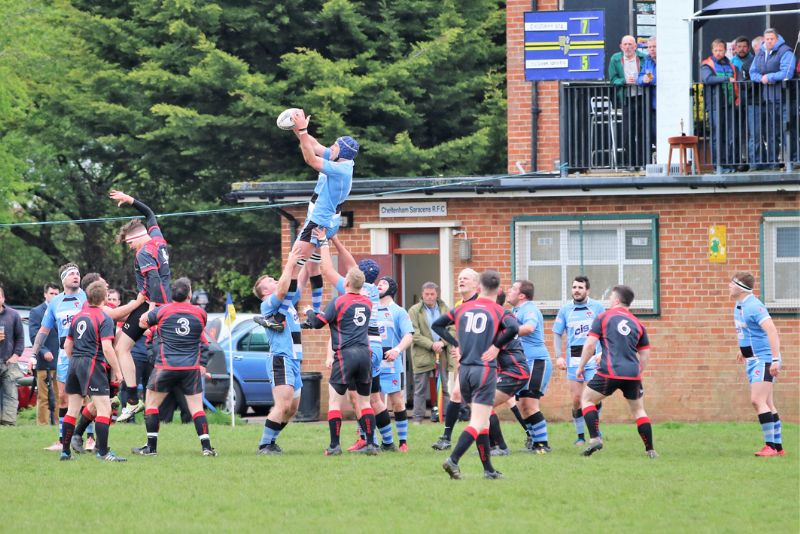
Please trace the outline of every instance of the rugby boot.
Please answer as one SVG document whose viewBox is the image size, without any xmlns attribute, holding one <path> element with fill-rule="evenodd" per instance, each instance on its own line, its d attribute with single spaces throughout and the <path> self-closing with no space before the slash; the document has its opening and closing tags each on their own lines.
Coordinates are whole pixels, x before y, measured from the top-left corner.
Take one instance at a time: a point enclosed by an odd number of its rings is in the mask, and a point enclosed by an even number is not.
<svg viewBox="0 0 800 534">
<path fill-rule="evenodd" d="M 267 444 L 259 448 L 259 449 L 257 454 L 262 455 L 278 455 L 282 454 L 282 450 L 279 450 L 275 444 L 271 443 L 272 444 Z"/>
<path fill-rule="evenodd" d="M 70 442 L 72 450 L 77 453 L 80 454 L 87 452 L 83 445 L 83 438 L 77 434 L 72 437 Z"/>
<path fill-rule="evenodd" d="M 507 456 L 510 454 L 510 450 L 507 448 L 502 448 L 498 446 L 497 446 L 490 448 L 490 456 Z"/>
<path fill-rule="evenodd" d="M 443 436 L 438 438 L 437 442 L 432 445 L 433 449 L 441 451 L 447 450 L 451 448 L 451 441 Z"/>
<path fill-rule="evenodd" d="M 212 448 L 203 448 L 202 451 L 202 455 L 208 457 L 214 457 L 218 456 L 218 454 L 216 450 Z"/>
<path fill-rule="evenodd" d="M 659 456 L 655 450 L 651 449 L 652 450 L 647 450 L 646 453 L 647 457 L 651 459 L 655 459 Z"/>
<path fill-rule="evenodd" d="M 144 456 L 156 456 L 158 451 L 151 449 L 147 444 L 142 447 L 136 448 L 132 448 L 131 451 L 134 454 Z"/>
<path fill-rule="evenodd" d="M 144 410 L 145 406 L 143 401 L 139 400 L 138 404 L 129 404 L 125 406 L 122 410 L 120 414 L 117 418 L 116 422 L 119 423 L 125 422 L 133 418 L 138 413 Z"/>
<path fill-rule="evenodd" d="M 336 445 L 335 447 L 329 447 L 325 449 L 324 454 L 326 456 L 337 456 L 342 454 L 342 450 L 340 446 Z"/>
<path fill-rule="evenodd" d="M 496 470 L 492 471 L 484 471 L 484 479 L 488 479 L 493 480 L 500 479 L 504 478 L 502 473 Z"/>
<path fill-rule="evenodd" d="M 110 462 L 124 462 L 128 461 L 124 458 L 117 456 L 114 452 L 109 450 L 107 454 L 101 455 L 98 451 L 96 454 L 96 458 L 103 461 Z"/>
<path fill-rule="evenodd" d="M 399 450 L 397 446 L 393 443 L 382 443 L 380 446 L 381 451 L 388 452 L 396 452 Z"/>
<path fill-rule="evenodd" d="M 355 441 L 353 445 L 346 450 L 349 452 L 357 452 L 366 447 L 367 445 L 366 441 L 364 439 L 360 438 Z"/>
<path fill-rule="evenodd" d="M 591 438 L 589 441 L 589 445 L 580 453 L 584 456 L 591 456 L 595 452 L 601 450 L 603 447 L 603 442 L 601 438 Z"/>
<path fill-rule="evenodd" d="M 72 460 L 72 456 L 70 453 L 62 451 L 60 455 L 60 461 L 68 461 Z"/>
<path fill-rule="evenodd" d="M 767 445 L 766 444 L 763 448 L 755 453 L 755 456 L 760 457 L 778 456 L 779 454 L 777 450 Z"/>
<path fill-rule="evenodd" d="M 459 480 L 462 478 L 461 473 L 459 466 L 448 457 L 442 465 L 443 469 L 448 473 L 451 479 Z"/>
<path fill-rule="evenodd" d="M 285 322 L 279 322 L 275 320 L 274 316 L 256 316 L 252 318 L 254 322 L 263 327 L 276 332 L 282 332 L 285 328 Z"/>
</svg>

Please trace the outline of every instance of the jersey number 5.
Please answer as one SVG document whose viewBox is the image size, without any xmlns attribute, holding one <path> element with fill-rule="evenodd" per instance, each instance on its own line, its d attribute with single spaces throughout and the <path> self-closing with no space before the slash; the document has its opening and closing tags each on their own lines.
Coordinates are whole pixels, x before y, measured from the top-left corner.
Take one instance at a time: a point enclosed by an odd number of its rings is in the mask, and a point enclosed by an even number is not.
<svg viewBox="0 0 800 534">
<path fill-rule="evenodd" d="M 355 308 L 353 321 L 355 325 L 361 327 L 366 323 L 367 319 L 366 312 L 366 308 L 360 307 Z"/>
</svg>

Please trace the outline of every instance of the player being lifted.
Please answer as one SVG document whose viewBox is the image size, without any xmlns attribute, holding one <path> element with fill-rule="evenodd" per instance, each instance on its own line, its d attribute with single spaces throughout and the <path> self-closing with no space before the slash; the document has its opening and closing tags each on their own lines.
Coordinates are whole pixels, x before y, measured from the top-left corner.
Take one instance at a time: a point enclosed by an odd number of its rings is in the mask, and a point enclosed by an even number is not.
<svg viewBox="0 0 800 534">
<path fill-rule="evenodd" d="M 644 407 L 641 375 L 649 359 L 650 347 L 646 329 L 629 310 L 635 295 L 629 286 L 619 285 L 614 287 L 609 298 L 610 308 L 595 318 L 583 347 L 582 356 L 575 374 L 578 380 L 584 380 L 587 362 L 595 357 L 598 340 L 602 345 L 602 357 L 594 378 L 588 383 L 582 394 L 582 410 L 591 439 L 582 454 L 587 457 L 604 447 L 599 428 L 599 416 L 596 405 L 619 388 L 628 402 L 648 457 L 656 458 L 657 454 L 653 447 L 652 427 Z"/>
<path fill-rule="evenodd" d="M 104 366 L 107 363 L 116 379 L 120 379 L 120 371 L 115 352 L 112 345 L 115 327 L 112 320 L 101 308 L 105 301 L 107 293 L 106 284 L 102 281 L 95 281 L 86 288 L 88 306 L 82 309 L 75 315 L 64 345 L 64 350 L 70 359 L 68 375 L 65 388 L 70 399 L 67 414 L 64 418 L 63 448 L 61 454 L 61 460 L 71 460 L 70 446 L 77 416 L 80 411 L 85 397 L 89 396 L 97 411 L 95 422 L 95 429 L 97 437 L 97 458 L 105 461 L 122 462 L 126 460 L 117 456 L 108 448 L 108 439 L 111 414 L 110 389 L 108 375 Z"/>
<path fill-rule="evenodd" d="M 191 284 L 189 278 L 179 278 L 171 286 L 172 302 L 153 310 L 139 318 L 139 327 L 143 330 L 155 326 L 154 339 L 158 340 L 155 348 L 156 356 L 153 373 L 147 385 L 148 393 L 146 397 L 145 421 L 148 443 L 142 447 L 131 449 L 135 455 L 156 456 L 159 427 L 159 407 L 166 396 L 174 389 L 180 389 L 185 396 L 200 441 L 202 456 L 218 456 L 211 445 L 207 420 L 203 407 L 201 378 L 207 373 L 205 368 L 210 352 L 205 350 L 207 343 L 204 332 L 207 321 L 206 312 L 198 306 L 191 304 Z"/>
<path fill-rule="evenodd" d="M 144 203 L 120 191 L 112 190 L 109 196 L 120 205 L 130 204 L 145 217 L 145 225 L 138 219 L 134 219 L 125 224 L 120 230 L 117 237 L 118 243 L 123 241 L 135 252 L 134 267 L 138 292 L 144 295 L 147 302 L 143 303 L 131 313 L 116 337 L 115 346 L 125 382 L 128 395 L 127 405 L 117 419 L 118 423 L 126 421 L 144 409 L 144 403 L 139 399 L 136 378 L 136 369 L 131 353 L 132 347 L 145 331 L 140 325 L 140 318 L 156 307 L 171 303 L 170 288 L 170 270 L 167 244 L 159 227 L 154 212 Z"/>
<path fill-rule="evenodd" d="M 459 361 L 459 382 L 462 399 L 470 405 L 471 415 L 469 424 L 460 437 L 450 456 L 445 460 L 443 467 L 452 479 L 461 479 L 461 473 L 457 462 L 475 441 L 484 469 L 484 478 L 491 479 L 502 478 L 502 474 L 495 470 L 491 462 L 489 435 L 489 418 L 495 399 L 497 358 L 499 351 L 517 335 L 518 327 L 516 321 L 503 322 L 504 309 L 496 303 L 500 279 L 497 271 L 487 270 L 480 275 L 480 294 L 477 299 L 466 302 L 437 319 L 431 326 L 439 336 L 458 349 Z M 447 325 L 456 324 L 458 341 L 447 330 Z"/>
<path fill-rule="evenodd" d="M 328 238 L 334 237 L 339 228 L 341 207 L 351 191 L 355 157 L 359 149 L 359 144 L 350 136 L 339 137 L 330 147 L 324 146 L 307 132 L 311 116 L 306 117 L 302 110 L 296 110 L 292 117 L 295 126 L 293 131 L 299 140 L 304 160 L 308 165 L 319 173 L 314 192 L 309 202 L 307 214 L 304 225 L 293 247 L 293 251 L 297 258 L 293 278 L 297 278 L 300 269 L 309 260 L 308 272 L 311 288 L 312 306 L 316 313 L 320 311 L 322 302 L 322 277 L 319 271 L 320 255 L 316 250 L 320 242 L 313 234 L 314 228 L 323 228 Z M 287 293 L 277 313 L 262 320 L 256 317 L 256 322 L 267 328 L 283 330 L 286 313 L 291 303 L 291 293 Z"/>
</svg>

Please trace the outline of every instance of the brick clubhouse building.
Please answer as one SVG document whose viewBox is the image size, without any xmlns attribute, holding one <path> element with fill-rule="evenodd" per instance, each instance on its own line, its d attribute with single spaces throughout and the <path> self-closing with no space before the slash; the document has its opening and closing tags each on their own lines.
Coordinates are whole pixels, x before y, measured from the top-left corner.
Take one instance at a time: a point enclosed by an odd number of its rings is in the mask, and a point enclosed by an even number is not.
<svg viewBox="0 0 800 534">
<path fill-rule="evenodd" d="M 727 284 L 735 271 L 751 271 L 757 279 L 755 293 L 766 303 L 780 333 L 784 369 L 776 385 L 775 398 L 783 420 L 800 421 L 800 200 L 800 176 L 789 172 L 653 177 L 593 173 L 579 176 L 529 172 L 497 176 L 435 178 L 355 179 L 350 199 L 343 207 L 347 226 L 338 235 L 357 257 L 374 257 L 400 284 L 397 301 L 407 308 L 419 300 L 421 283 L 431 280 L 440 285 L 445 302 L 456 301 L 455 279 L 462 268 L 499 270 L 505 289 L 516 279 L 530 279 L 536 286 L 535 300 L 545 315 L 545 340 L 552 357 L 552 326 L 555 313 L 569 298 L 572 277 L 583 272 L 592 280 L 592 297 L 602 300 L 618 282 L 632 286 L 637 296 L 633 308 L 648 328 L 654 352 L 644 378 L 648 412 L 655 421 L 754 420 L 744 368 L 736 362 L 737 342 Z M 509 172 L 518 173 L 520 159 L 529 165 L 532 146 L 537 146 L 539 168 L 550 168 L 560 152 L 559 137 L 545 133 L 558 130 L 559 82 L 538 82 L 538 100 L 543 109 L 538 119 L 537 144 L 532 144 L 531 83 L 524 81 L 522 55 L 522 12 L 530 10 L 531 2 L 508 1 L 507 8 L 509 123 L 508 138 Z M 299 203 L 282 209 L 282 250 L 285 258 L 304 215 L 314 182 L 235 183 L 231 195 L 242 202 Z M 565 372 L 555 371 L 542 405 L 547 420 L 570 420 L 570 403 Z M 325 409 L 327 371 L 324 366 L 327 331 L 303 333 L 304 370 L 323 372 L 323 414 Z M 628 420 L 628 411 L 621 397 L 615 396 L 606 403 L 604 420 Z M 539 9 L 556 8 L 556 2 L 539 2 Z"/>
</svg>

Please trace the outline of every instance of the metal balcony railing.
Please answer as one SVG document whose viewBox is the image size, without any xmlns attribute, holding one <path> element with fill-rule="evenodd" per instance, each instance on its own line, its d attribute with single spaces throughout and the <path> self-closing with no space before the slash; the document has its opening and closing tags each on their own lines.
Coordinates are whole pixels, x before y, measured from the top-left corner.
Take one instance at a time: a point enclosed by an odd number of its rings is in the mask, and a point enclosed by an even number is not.
<svg viewBox="0 0 800 534">
<path fill-rule="evenodd" d="M 800 78 L 772 85 L 755 84 L 749 81 L 715 85 L 694 84 L 689 94 L 693 108 L 694 134 L 698 136 L 705 170 L 720 173 L 736 171 L 784 168 L 788 171 L 797 166 L 800 150 L 800 103 Z M 653 102 L 655 88 L 629 85 L 616 86 L 603 82 L 565 82 L 561 84 L 560 104 L 561 132 L 561 162 L 571 171 L 595 169 L 640 170 L 655 160 L 655 109 Z"/>
</svg>

